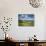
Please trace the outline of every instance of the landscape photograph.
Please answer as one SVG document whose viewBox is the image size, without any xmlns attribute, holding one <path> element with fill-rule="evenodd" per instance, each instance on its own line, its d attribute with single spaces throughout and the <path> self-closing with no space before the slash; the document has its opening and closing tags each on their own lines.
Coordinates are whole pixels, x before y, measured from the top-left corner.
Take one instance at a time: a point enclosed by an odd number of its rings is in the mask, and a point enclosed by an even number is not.
<svg viewBox="0 0 46 46">
<path fill-rule="evenodd" d="M 34 26 L 34 14 L 18 14 L 18 26 Z"/>
</svg>

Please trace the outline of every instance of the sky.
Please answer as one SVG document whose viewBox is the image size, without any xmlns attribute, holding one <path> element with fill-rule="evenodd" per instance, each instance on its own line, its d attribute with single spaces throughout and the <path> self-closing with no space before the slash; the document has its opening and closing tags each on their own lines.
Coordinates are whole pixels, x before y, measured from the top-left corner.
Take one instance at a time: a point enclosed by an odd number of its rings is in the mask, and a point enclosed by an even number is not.
<svg viewBox="0 0 46 46">
<path fill-rule="evenodd" d="M 19 20 L 34 20 L 34 15 L 32 14 L 19 14 L 18 17 Z"/>
</svg>

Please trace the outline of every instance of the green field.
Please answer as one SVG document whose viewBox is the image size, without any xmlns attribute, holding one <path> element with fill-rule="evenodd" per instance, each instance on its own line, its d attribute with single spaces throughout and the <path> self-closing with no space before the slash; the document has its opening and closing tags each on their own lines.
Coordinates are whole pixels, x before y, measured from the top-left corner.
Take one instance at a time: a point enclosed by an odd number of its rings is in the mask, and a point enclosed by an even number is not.
<svg viewBox="0 0 46 46">
<path fill-rule="evenodd" d="M 33 21 L 29 20 L 19 20 L 18 23 L 19 26 L 34 26 L 34 21 L 32 20 Z"/>
</svg>

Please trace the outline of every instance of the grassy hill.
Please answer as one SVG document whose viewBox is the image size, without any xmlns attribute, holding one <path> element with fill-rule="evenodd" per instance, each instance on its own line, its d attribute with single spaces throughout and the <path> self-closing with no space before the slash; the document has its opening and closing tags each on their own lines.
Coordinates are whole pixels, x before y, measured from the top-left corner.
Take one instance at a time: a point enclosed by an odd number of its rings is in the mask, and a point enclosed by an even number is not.
<svg viewBox="0 0 46 46">
<path fill-rule="evenodd" d="M 21 26 L 34 26 L 34 20 L 19 20 L 18 25 Z"/>
</svg>

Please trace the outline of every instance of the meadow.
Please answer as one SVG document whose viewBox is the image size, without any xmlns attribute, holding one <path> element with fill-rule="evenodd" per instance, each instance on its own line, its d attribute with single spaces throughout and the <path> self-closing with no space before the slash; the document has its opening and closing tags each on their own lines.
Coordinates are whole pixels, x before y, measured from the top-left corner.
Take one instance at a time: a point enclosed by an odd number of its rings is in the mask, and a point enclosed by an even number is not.
<svg viewBox="0 0 46 46">
<path fill-rule="evenodd" d="M 19 20 L 18 23 L 19 26 L 34 26 L 34 20 Z"/>
</svg>

